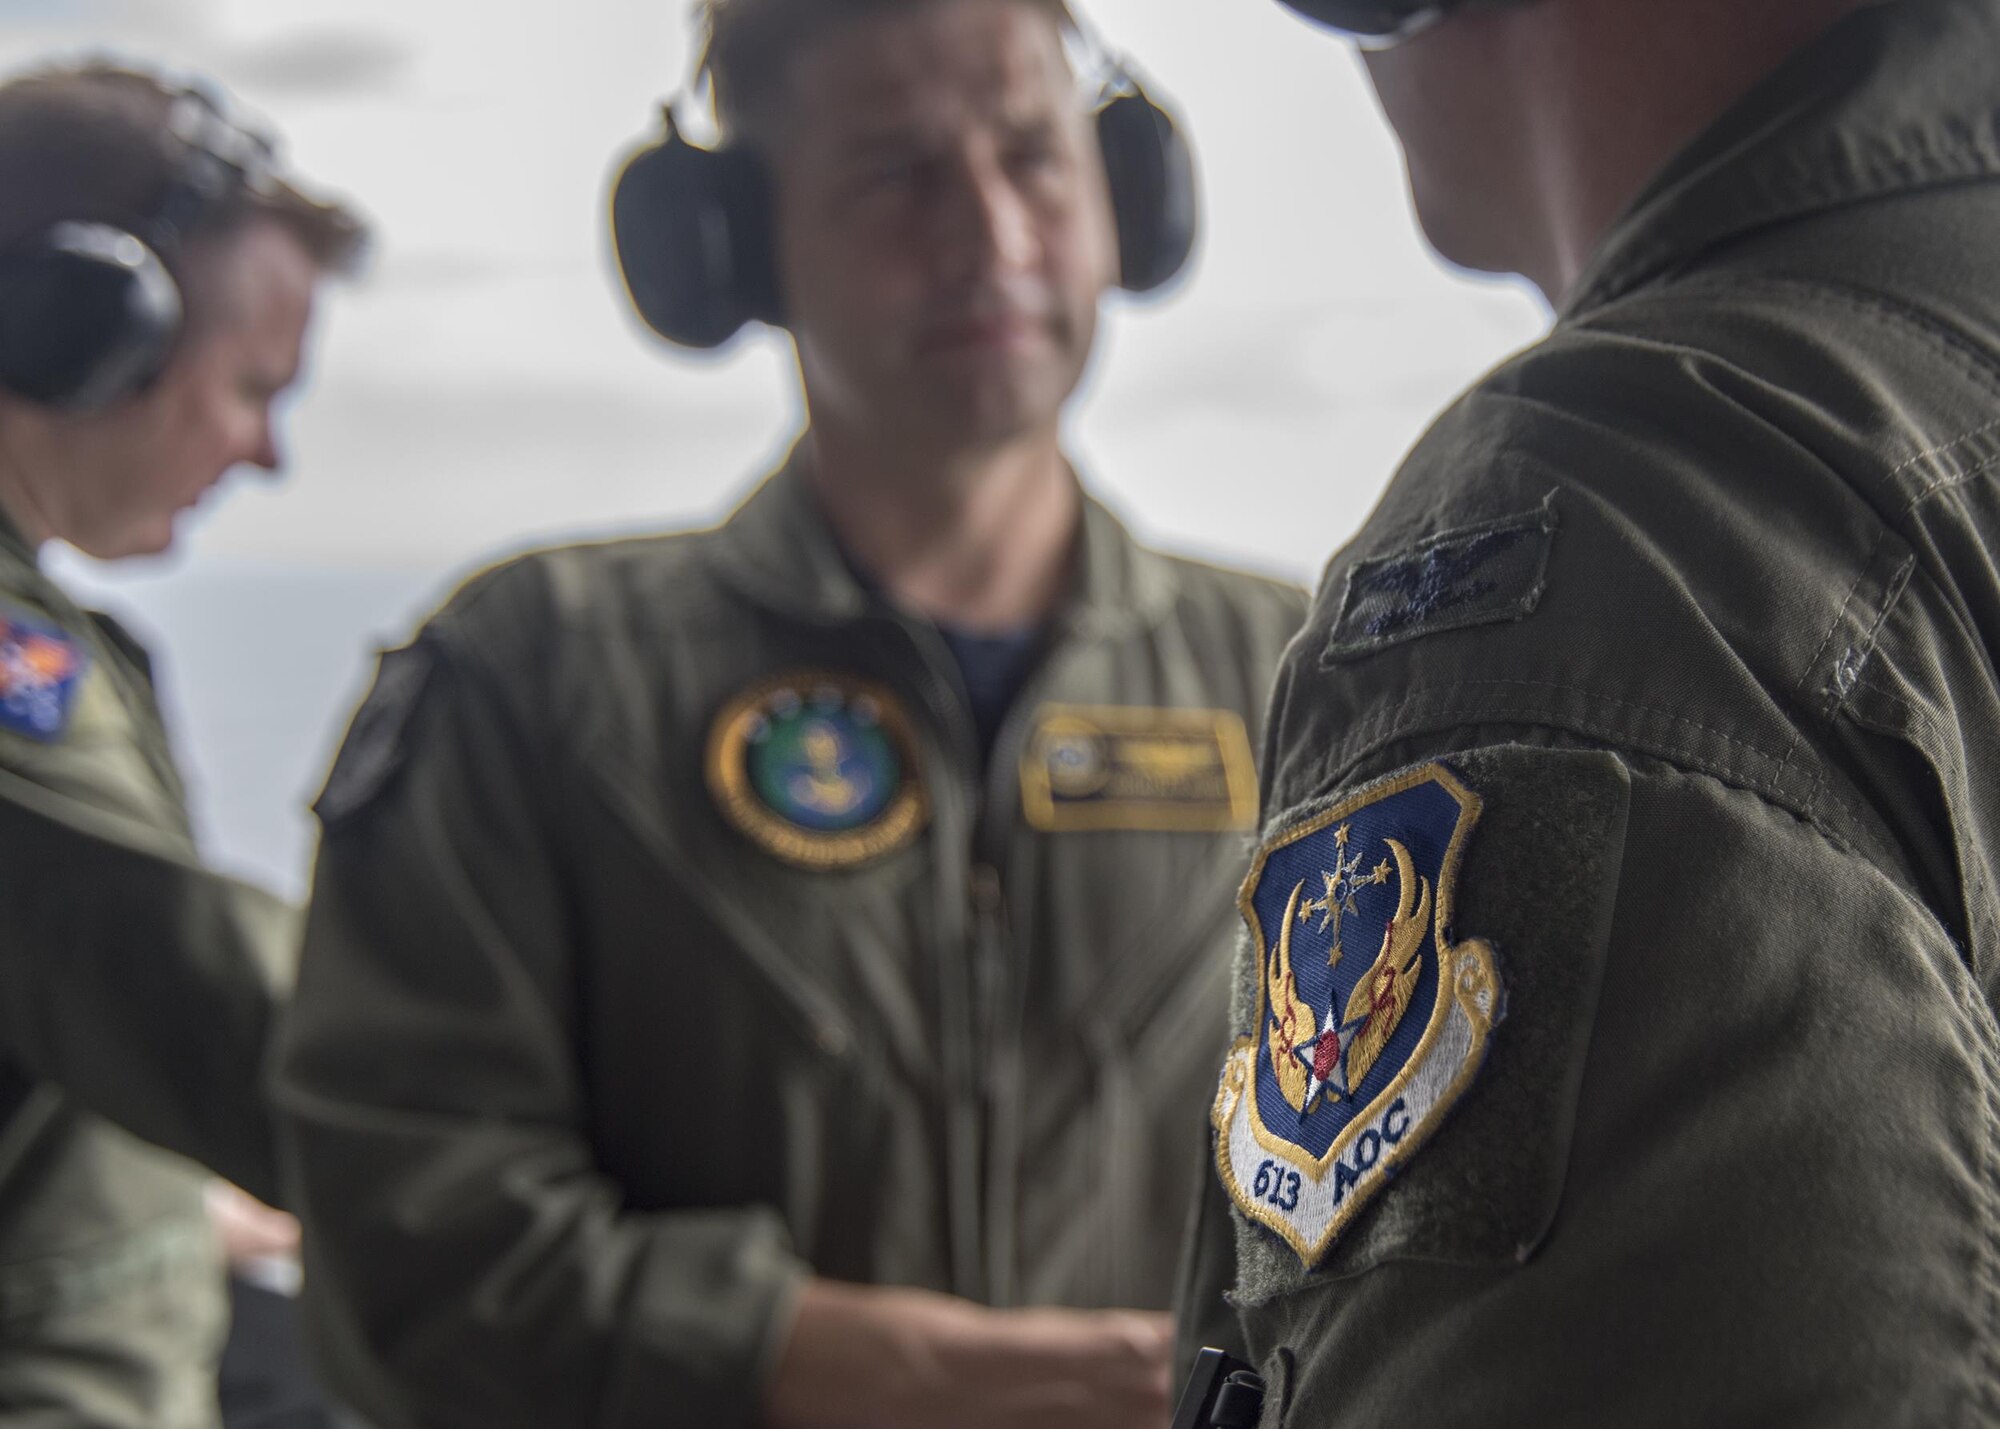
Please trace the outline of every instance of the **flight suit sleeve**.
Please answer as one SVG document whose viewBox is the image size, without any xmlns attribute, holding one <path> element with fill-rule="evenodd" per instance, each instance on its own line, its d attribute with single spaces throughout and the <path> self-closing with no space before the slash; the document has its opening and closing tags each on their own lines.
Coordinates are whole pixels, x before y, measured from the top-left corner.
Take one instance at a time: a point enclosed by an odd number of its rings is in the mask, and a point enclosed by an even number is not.
<svg viewBox="0 0 2000 1429">
<path fill-rule="evenodd" d="M 1235 1276 L 1236 1243 L 1226 1197 L 1210 1166 L 1204 1161 L 1183 1244 L 1175 1296 L 1176 1330 L 1172 1379 L 1176 1387 L 1184 1384 L 1201 1349 L 1220 1348 L 1240 1360 L 1250 1354 L 1244 1339 L 1243 1328 L 1228 1298 Z"/>
<path fill-rule="evenodd" d="M 1699 330 L 1563 328 L 1438 419 L 1352 545 L 1330 563 L 1308 630 L 1289 651 L 1267 752 L 1270 821 L 1244 888 L 1257 933 L 1239 969 L 1237 1040 L 1214 1106 L 1216 1167 L 1237 1227 L 1232 1297 L 1269 1392 L 1263 1426 L 1418 1422 L 1429 1426 L 1918 1425 L 1992 1420 L 2000 1312 L 2000 1034 L 1970 962 L 1986 952 L 1954 938 L 1963 890 L 1926 872 L 1925 831 L 1896 808 L 1935 809 L 1947 765 L 1858 722 L 1849 697 L 1927 661 L 1960 610 L 1930 601 L 1923 562 L 1857 483 L 1880 456 L 1843 447 L 1853 419 L 1834 421 L 1787 380 L 1798 352 L 1741 312 Z M 1922 717 L 1948 730 L 1952 705 L 1925 704 Z"/>
<path fill-rule="evenodd" d="M 386 1427 L 752 1425 L 804 1271 L 775 1209 L 751 1206 L 636 1212 L 594 1160 L 572 992 L 580 977 L 552 777 L 496 679 L 435 633 L 386 658 L 376 691 L 357 718 L 319 807 L 325 824 L 296 997 L 280 1039 L 275 1093 L 305 1229 L 307 1297 L 327 1370 L 337 1387 Z"/>
<path fill-rule="evenodd" d="M 1486 1053 L 1452 1063 L 1450 1032 L 1408 1054 L 1413 1072 L 1384 1116 L 1370 1084 L 1355 1086 L 1356 1124 L 1386 1130 L 1333 1148 L 1326 1181 L 1266 1195 L 1239 1181 L 1234 1294 L 1270 1393 L 1265 1425 L 1414 1422 L 1436 1425 L 1746 1423 L 1796 1425 L 1964 1422 L 1990 1399 L 1996 1030 L 1974 979 L 1941 924 L 1891 877 L 1807 822 L 1747 791 L 1652 760 L 1552 739 L 1477 747 L 1492 732 L 1469 730 L 1397 746 L 1396 762 L 1435 750 L 1438 758 L 1333 790 L 1359 833 L 1388 790 L 1440 768 L 1484 801 L 1460 863 L 1425 886 L 1451 909 L 1437 944 L 1453 959 L 1477 943 L 1498 984 Z M 1284 1167 L 1306 1161 L 1264 1149 L 1310 1133 L 1308 1118 L 1266 1117 L 1266 1144 L 1237 1140 Z M 1448 1088 L 1428 1123 L 1425 1086 Z"/>
<path fill-rule="evenodd" d="M 68 1097 L 144 1139 L 195 1159 L 267 1202 L 278 1199 L 275 1144 L 260 1075 L 275 1004 L 288 974 L 297 930 L 296 910 L 260 890 L 202 867 L 184 840 L 80 800 L 23 771 L 0 744 L 0 844 L 6 864 L 0 887 L 0 1039 L 20 1074 L 59 1086 Z M 39 770 L 64 752 L 40 750 Z"/>
</svg>

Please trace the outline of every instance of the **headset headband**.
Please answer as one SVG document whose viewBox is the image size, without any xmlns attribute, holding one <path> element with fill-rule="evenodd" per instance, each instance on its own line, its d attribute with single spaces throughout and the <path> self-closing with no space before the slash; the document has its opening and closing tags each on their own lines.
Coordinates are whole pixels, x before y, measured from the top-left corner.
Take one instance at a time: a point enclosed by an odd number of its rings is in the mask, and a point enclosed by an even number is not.
<svg viewBox="0 0 2000 1429">
<path fill-rule="evenodd" d="M 268 192 L 275 174 L 276 150 L 274 140 L 229 117 L 213 94 L 192 84 L 174 92 L 166 126 L 184 151 L 178 170 L 142 235 L 161 254 L 181 248 L 210 213 L 237 193 Z"/>
</svg>

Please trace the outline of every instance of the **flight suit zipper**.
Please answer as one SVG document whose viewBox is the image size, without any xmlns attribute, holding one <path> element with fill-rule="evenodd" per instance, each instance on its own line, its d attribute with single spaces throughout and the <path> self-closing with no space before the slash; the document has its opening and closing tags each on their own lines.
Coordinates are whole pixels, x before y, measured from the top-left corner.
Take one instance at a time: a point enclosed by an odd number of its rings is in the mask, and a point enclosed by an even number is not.
<svg viewBox="0 0 2000 1429">
<path fill-rule="evenodd" d="M 969 713 L 969 701 L 948 650 L 934 629 L 890 614 L 886 619 L 907 639 L 917 659 L 925 701 L 942 726 L 945 737 L 945 759 L 959 791 L 965 826 L 947 825 L 943 802 L 935 801 L 939 941 L 936 965 L 942 1034 L 939 1050 L 944 1084 L 947 1231 L 953 1292 L 981 1302 L 988 1298 L 982 1231 L 983 1098 L 981 1093 L 979 1024 L 971 972 L 979 925 L 967 891 L 971 885 L 972 849 L 983 817 L 977 738 Z"/>
<path fill-rule="evenodd" d="M 1022 1042 L 1028 987 L 1018 948 L 1013 945 L 1009 907 L 1021 892 L 1009 870 L 1009 850 L 1018 815 L 1020 763 L 1042 695 L 1073 647 L 1076 622 L 1058 618 L 1038 659 L 1015 694 L 994 736 L 975 810 L 965 899 L 969 917 L 967 970 L 973 975 L 975 1054 L 971 1068 L 980 1112 L 979 1180 L 983 1286 L 987 1303 L 1007 1307 L 1018 1300 L 1018 1202 Z"/>
<path fill-rule="evenodd" d="M 1001 1013 L 1008 984 L 1009 938 L 1005 883 L 998 864 L 978 860 L 969 867 L 966 890 L 969 916 L 968 969 L 972 976 L 980 1038 L 973 1063 L 980 1112 L 979 1203 L 983 1286 L 988 1303 L 1004 1306 L 1012 1301 L 1013 1208 L 1004 1188 L 1009 1184 L 1002 1172 L 1013 1104 L 1007 1093 L 1016 1052 Z"/>
<path fill-rule="evenodd" d="M 1018 804 L 1019 761 L 1033 712 L 1064 647 L 1068 629 L 1059 627 L 1002 718 L 987 764 L 984 797 L 978 809 L 968 893 L 973 920 L 971 950 L 984 985 L 981 1095 L 984 1107 L 983 1186 L 985 1269 L 989 1301 L 998 1306 L 1014 1305 L 1018 1297 L 1017 1195 L 1020 1130 L 1020 1061 L 1027 983 L 1011 938 L 1007 853 Z"/>
<path fill-rule="evenodd" d="M 1026 987 L 1012 955 L 1008 914 L 1007 852 L 1018 795 L 1018 764 L 1038 695 L 1069 643 L 1073 625 L 1062 621 L 1003 717 L 981 780 L 977 736 L 956 662 L 934 627 L 896 619 L 918 655 L 931 706 L 944 724 L 971 826 L 960 839 L 940 830 L 940 925 L 957 933 L 940 939 L 939 985 L 943 1026 L 957 1031 L 941 1049 L 947 1080 L 947 1161 L 954 1287 L 960 1294 L 999 1306 L 1015 1297 L 1019 1050 Z"/>
</svg>

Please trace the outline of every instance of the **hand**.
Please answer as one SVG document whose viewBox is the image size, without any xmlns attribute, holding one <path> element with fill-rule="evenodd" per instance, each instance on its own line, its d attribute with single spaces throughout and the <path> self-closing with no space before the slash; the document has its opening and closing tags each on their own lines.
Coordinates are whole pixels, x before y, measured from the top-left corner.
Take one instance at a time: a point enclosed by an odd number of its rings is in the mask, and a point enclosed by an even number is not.
<svg viewBox="0 0 2000 1429">
<path fill-rule="evenodd" d="M 260 1261 L 296 1258 L 301 1237 L 297 1220 L 289 1214 L 267 1206 L 226 1181 L 214 1180 L 206 1187 L 205 1202 L 208 1219 L 232 1268 Z"/>
<path fill-rule="evenodd" d="M 773 1429 L 1162 1429 L 1169 1415 L 1170 1316 L 1136 1311 L 992 1310 L 931 1292 L 857 1286 L 814 1280 L 800 1292 L 794 1325 L 767 1400 L 766 1424 Z"/>
</svg>

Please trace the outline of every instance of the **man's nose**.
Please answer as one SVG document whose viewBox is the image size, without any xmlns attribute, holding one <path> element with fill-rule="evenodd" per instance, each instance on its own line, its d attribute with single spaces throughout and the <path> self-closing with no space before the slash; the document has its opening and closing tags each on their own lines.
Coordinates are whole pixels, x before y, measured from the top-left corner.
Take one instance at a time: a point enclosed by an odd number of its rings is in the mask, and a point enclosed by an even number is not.
<svg viewBox="0 0 2000 1429">
<path fill-rule="evenodd" d="M 973 273 L 1018 271 L 1032 265 L 1038 248 L 1033 209 L 1004 165 L 992 156 L 972 156 L 962 164 L 954 189 L 951 217 L 951 249 L 961 267 Z"/>
<path fill-rule="evenodd" d="M 283 452 L 279 446 L 275 421 L 267 415 L 261 427 L 255 447 L 247 459 L 248 464 L 274 475 L 280 473 L 284 464 Z"/>
</svg>

